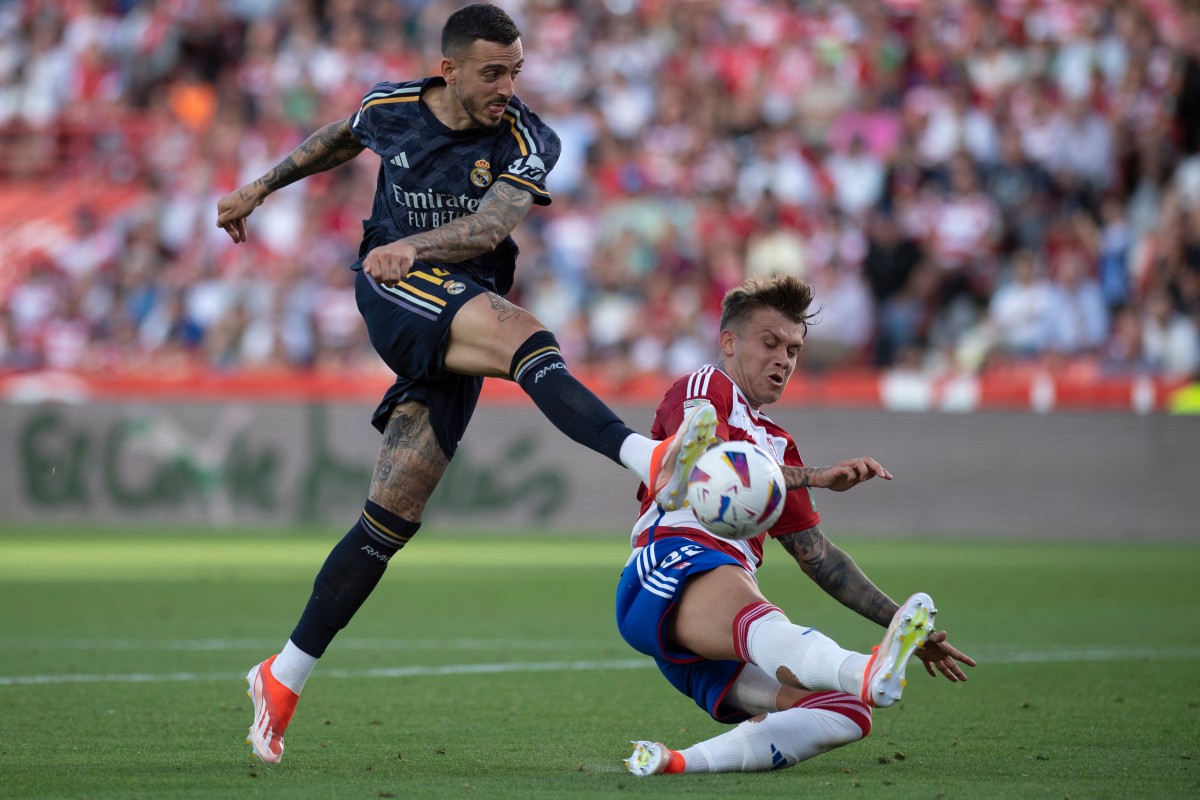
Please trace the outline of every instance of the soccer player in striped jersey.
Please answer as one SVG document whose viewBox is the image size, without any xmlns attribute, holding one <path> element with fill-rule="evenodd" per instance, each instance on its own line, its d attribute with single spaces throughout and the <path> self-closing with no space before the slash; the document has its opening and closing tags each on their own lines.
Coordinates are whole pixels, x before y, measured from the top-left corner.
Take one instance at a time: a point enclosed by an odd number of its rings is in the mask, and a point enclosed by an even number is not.
<svg viewBox="0 0 1200 800">
<path fill-rule="evenodd" d="M 780 462 L 789 493 L 782 517 L 768 532 L 750 540 L 725 540 L 703 529 L 688 509 L 664 510 L 643 486 L 639 491 L 642 512 L 632 531 L 633 552 L 617 586 L 616 613 L 619 630 L 630 646 L 652 657 L 667 680 L 719 722 L 741 723 L 727 732 L 678 751 L 651 740 L 636 741 L 626 767 L 638 777 L 661 773 L 751 771 L 788 767 L 869 734 L 873 708 L 893 705 L 901 697 L 907 660 L 915 654 L 933 676 L 939 672 L 951 681 L 967 680 L 959 663 L 974 666 L 974 661 L 947 643 L 945 631 L 935 631 L 933 601 L 921 592 L 898 605 L 871 582 L 850 557 L 825 537 L 811 492 L 816 487 L 842 492 L 876 477 L 888 480 L 893 476 L 872 457 L 853 458 L 828 467 L 806 467 L 790 434 L 765 415 L 763 407 L 778 400 L 794 370 L 804 341 L 813 293 L 808 285 L 790 275 L 743 283 L 724 297 L 719 337 L 720 361 L 678 380 L 668 391 L 655 416 L 652 435 L 668 430 L 696 407 L 716 410 L 718 439 L 753 442 Z M 767 535 L 777 540 L 811 579 L 842 604 L 887 629 L 882 643 L 869 654 L 846 650 L 817 630 L 796 624 L 762 595 L 754 577 Z"/>
<path fill-rule="evenodd" d="M 512 19 L 496 6 L 477 3 L 454 12 L 442 30 L 440 74 L 417 81 L 376 84 L 351 116 L 319 129 L 271 171 L 219 200 L 217 223 L 237 244 L 247 240 L 247 217 L 269 194 L 302 178 L 344 164 L 368 149 L 381 158 L 376 190 L 356 264 L 356 297 L 374 348 L 397 376 L 372 418 L 384 438 L 363 512 L 318 571 L 309 601 L 282 651 L 252 668 L 247 677 L 255 714 L 248 741 L 257 757 L 272 764 L 282 758 L 285 734 L 303 685 L 338 631 L 345 626 L 379 581 L 390 559 L 418 530 L 427 501 L 452 458 L 475 407 L 485 376 L 517 381 L 551 422 L 574 440 L 635 471 L 667 508 L 681 505 L 692 463 L 711 441 L 716 418 L 709 413 L 691 414 L 675 436 L 653 440 L 635 433 L 569 372 L 555 338 L 534 316 L 504 299 L 512 284 L 518 249 L 510 234 L 532 206 L 551 203 L 545 180 L 560 155 L 559 138 L 514 93 L 524 60 L 520 34 Z"/>
</svg>

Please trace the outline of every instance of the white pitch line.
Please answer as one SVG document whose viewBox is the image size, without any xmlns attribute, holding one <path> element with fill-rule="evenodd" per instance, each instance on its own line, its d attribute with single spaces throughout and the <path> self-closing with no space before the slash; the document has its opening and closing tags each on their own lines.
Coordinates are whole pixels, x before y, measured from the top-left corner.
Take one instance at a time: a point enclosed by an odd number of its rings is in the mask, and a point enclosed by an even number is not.
<svg viewBox="0 0 1200 800">
<path fill-rule="evenodd" d="M 984 656 L 979 656 L 971 650 L 966 651 L 983 663 L 1007 664 L 1048 663 L 1072 663 L 1138 660 L 1200 660 L 1200 648 L 1179 647 L 1175 648 L 1149 648 L 1145 649 L 1095 646 L 1086 648 L 1039 651 L 1003 651 L 993 655 L 983 648 Z"/>
<path fill-rule="evenodd" d="M 575 671 L 648 668 L 654 665 L 648 658 L 605 661 L 568 661 L 520 662 L 379 668 L 362 670 L 332 669 L 322 671 L 322 676 L 341 678 L 383 678 L 440 676 L 470 674 L 491 674 L 525 672 Z M 176 673 L 80 674 L 0 677 L 0 686 L 35 685 L 82 683 L 132 683 L 226 681 L 245 678 L 245 673 L 204 673 L 180 672 Z"/>
<path fill-rule="evenodd" d="M 537 672 L 645 669 L 654 666 L 649 658 L 634 659 L 483 663 L 362 669 L 331 669 L 322 671 L 320 675 L 337 678 L 393 678 Z M 1093 647 L 1089 648 L 1040 651 L 1013 651 L 986 656 L 980 659 L 982 666 L 1040 663 L 1073 663 L 1150 660 L 1200 660 L 1200 648 L 1166 648 L 1152 649 Z M 173 673 L 77 674 L 14 676 L 0 676 L 0 686 L 48 685 L 82 683 L 138 683 L 228 681 L 244 678 L 244 673 L 216 672 L 179 672 Z"/>
<path fill-rule="evenodd" d="M 280 645 L 278 640 L 256 639 L 122 639 L 52 638 L 8 639 L 0 638 L 0 652 L 12 652 L 20 650 L 49 649 L 99 651 L 136 651 L 159 652 L 164 651 L 257 652 Z M 620 639 L 579 639 L 567 641 L 560 639 L 493 639 L 471 638 L 447 639 L 338 639 L 338 650 L 375 651 L 403 651 L 426 650 L 459 651 L 484 650 L 541 650 L 560 653 L 565 646 L 581 648 L 624 646 Z"/>
</svg>

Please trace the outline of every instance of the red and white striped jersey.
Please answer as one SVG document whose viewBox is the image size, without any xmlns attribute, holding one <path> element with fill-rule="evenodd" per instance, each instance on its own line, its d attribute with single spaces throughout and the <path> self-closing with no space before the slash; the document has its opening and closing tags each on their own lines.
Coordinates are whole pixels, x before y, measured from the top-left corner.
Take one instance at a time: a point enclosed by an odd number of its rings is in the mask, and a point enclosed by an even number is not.
<svg viewBox="0 0 1200 800">
<path fill-rule="evenodd" d="M 711 403 L 718 415 L 717 436 L 723 440 L 751 442 L 770 454 L 782 465 L 800 467 L 804 465 L 791 435 L 760 411 L 753 409 L 728 375 L 716 367 L 709 365 L 677 380 L 667 392 L 656 412 L 651 432 L 652 439 L 664 439 L 678 429 L 686 409 L 703 400 Z M 730 540 L 715 536 L 704 529 L 688 509 L 663 513 L 643 485 L 637 490 L 642 512 L 633 529 L 630 542 L 635 548 L 645 546 L 649 539 L 649 529 L 657 524 L 656 537 L 683 536 L 728 553 L 738 559 L 752 572 L 762 561 L 764 539 L 804 530 L 818 525 L 820 517 L 809 489 L 790 491 L 781 518 L 767 533 L 747 540 Z"/>
</svg>

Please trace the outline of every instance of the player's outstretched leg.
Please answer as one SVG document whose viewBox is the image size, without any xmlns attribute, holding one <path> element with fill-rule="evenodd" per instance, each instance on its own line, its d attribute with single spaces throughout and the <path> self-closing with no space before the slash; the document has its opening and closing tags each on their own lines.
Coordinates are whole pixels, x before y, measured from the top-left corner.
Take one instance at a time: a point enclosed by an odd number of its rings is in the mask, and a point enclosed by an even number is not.
<svg viewBox="0 0 1200 800">
<path fill-rule="evenodd" d="M 829 691 L 810 694 L 791 708 L 754 717 L 717 736 L 676 752 L 659 742 L 635 741 L 633 753 L 624 763 L 632 774 L 641 777 L 658 774 L 736 772 L 751 772 L 786 768 L 863 738 L 871 731 L 871 712 L 866 703 L 851 694 Z"/>
<path fill-rule="evenodd" d="M 934 630 L 934 619 L 937 612 L 932 600 L 927 593 L 915 593 L 896 612 L 880 645 L 873 649 L 873 654 L 864 671 L 862 699 L 874 707 L 889 707 L 899 700 L 906 684 L 905 675 L 906 664 L 914 652 L 924 644 L 927 638 Z"/>
<path fill-rule="evenodd" d="M 683 508 L 686 504 L 688 481 L 696 461 L 716 442 L 717 413 L 710 404 L 702 404 L 686 411 L 682 422 L 675 435 L 662 441 L 655 447 L 652 457 L 648 486 L 656 501 L 664 510 L 671 511 Z"/>
<path fill-rule="evenodd" d="M 251 745 L 254 755 L 265 763 L 276 763 L 281 760 L 284 748 L 284 734 L 294 712 L 299 696 L 275 679 L 269 668 L 277 656 L 273 656 L 252 668 L 246 676 L 248 687 L 247 694 L 253 700 L 254 716 L 246 741 Z"/>
</svg>

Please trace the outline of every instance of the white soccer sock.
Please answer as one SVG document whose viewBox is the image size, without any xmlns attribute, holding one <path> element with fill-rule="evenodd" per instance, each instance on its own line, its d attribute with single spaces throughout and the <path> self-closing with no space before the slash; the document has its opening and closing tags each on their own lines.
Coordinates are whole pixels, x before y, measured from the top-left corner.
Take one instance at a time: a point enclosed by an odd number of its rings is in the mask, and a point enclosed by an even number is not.
<svg viewBox="0 0 1200 800">
<path fill-rule="evenodd" d="M 827 636 L 812 628 L 803 628 L 791 623 L 780 610 L 766 603 L 759 603 L 743 609 L 734 622 L 735 647 L 742 659 L 758 665 L 763 671 L 784 683 L 798 684 L 810 690 L 834 690 L 860 696 L 862 688 L 862 675 L 870 656 L 843 649 Z"/>
<path fill-rule="evenodd" d="M 639 477 L 644 484 L 649 482 L 649 470 L 654 449 L 659 442 L 636 433 L 631 433 L 622 443 L 619 453 L 620 462 Z"/>
<path fill-rule="evenodd" d="M 276 680 L 295 693 L 299 695 L 306 681 L 314 669 L 318 659 L 306 653 L 293 644 L 289 639 L 282 650 L 272 663 L 270 671 Z"/>
<path fill-rule="evenodd" d="M 865 672 L 867 666 L 870 661 L 871 656 L 864 654 L 854 653 L 840 665 L 838 677 L 840 686 L 840 690 L 858 697 L 862 696 Z"/>
<path fill-rule="evenodd" d="M 685 773 L 702 772 L 747 772 L 786 767 L 863 738 L 863 729 L 850 718 L 840 713 L 814 708 L 793 708 L 768 714 L 757 721 L 745 721 L 728 732 L 680 751 L 685 760 Z"/>
</svg>

